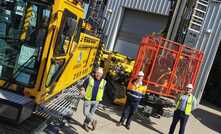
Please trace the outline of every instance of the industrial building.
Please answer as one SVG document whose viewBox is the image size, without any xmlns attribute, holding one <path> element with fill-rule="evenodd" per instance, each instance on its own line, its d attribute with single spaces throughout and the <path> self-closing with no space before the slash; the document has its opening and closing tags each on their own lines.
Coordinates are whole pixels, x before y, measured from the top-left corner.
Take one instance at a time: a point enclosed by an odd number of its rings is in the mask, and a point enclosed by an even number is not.
<svg viewBox="0 0 221 134">
<path fill-rule="evenodd" d="M 212 0 L 193 0 L 195 1 L 180 0 L 175 1 L 167 0 L 109 0 L 107 4 L 105 13 L 104 14 L 107 19 L 107 22 L 105 28 L 105 33 L 107 37 L 106 44 L 106 49 L 110 50 L 117 51 L 130 57 L 135 57 L 138 46 L 140 41 L 143 36 L 148 34 L 155 33 L 165 34 L 164 32 L 167 31 L 166 34 L 167 38 L 171 39 L 176 41 L 198 49 L 204 52 L 204 59 L 203 63 L 196 87 L 195 94 L 200 101 L 205 88 L 206 90 L 204 97 L 207 98 L 213 98 L 212 101 L 219 105 L 221 104 L 220 95 L 221 93 L 218 87 L 211 87 L 211 83 L 210 79 L 215 79 L 211 77 L 208 82 L 207 80 L 209 76 L 214 76 L 213 73 L 212 65 L 214 65 L 213 68 L 219 68 L 217 63 L 218 59 L 213 62 L 215 58 L 217 51 L 217 58 L 219 54 L 219 45 L 221 40 L 219 27 L 220 25 L 219 17 L 220 9 L 219 11 L 220 1 Z M 215 93 L 213 95 L 213 89 Z"/>
</svg>

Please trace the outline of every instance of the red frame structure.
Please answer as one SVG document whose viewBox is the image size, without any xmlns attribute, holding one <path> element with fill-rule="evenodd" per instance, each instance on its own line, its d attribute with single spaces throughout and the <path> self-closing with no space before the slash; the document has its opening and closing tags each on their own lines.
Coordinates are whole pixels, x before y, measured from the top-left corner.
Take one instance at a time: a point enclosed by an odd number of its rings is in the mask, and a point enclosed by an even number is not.
<svg viewBox="0 0 221 134">
<path fill-rule="evenodd" d="M 134 79 L 140 70 L 144 71 L 144 78 L 143 82 L 148 86 L 148 92 L 172 98 L 175 98 L 178 93 L 183 92 L 184 88 L 187 83 L 191 83 L 195 86 L 196 81 L 199 70 L 202 63 L 203 56 L 202 52 L 192 48 L 166 39 L 162 37 L 152 36 L 147 36 L 142 39 L 137 54 L 133 71 L 131 75 L 130 80 Z"/>
</svg>

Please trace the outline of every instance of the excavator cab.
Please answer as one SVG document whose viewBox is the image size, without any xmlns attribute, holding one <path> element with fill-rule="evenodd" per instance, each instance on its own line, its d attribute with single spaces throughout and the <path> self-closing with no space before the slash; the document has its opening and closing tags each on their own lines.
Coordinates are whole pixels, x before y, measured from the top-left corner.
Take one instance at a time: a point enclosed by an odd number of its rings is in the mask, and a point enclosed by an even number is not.
<svg viewBox="0 0 221 134">
<path fill-rule="evenodd" d="M 23 96 L 18 96 L 24 94 L 24 87 L 31 88 L 35 87 L 36 82 L 39 70 L 44 42 L 46 38 L 48 32 L 48 28 L 51 15 L 51 9 L 50 5 L 52 1 L 45 1 L 39 2 L 27 0 L 1 0 L 0 5 L 0 86 L 1 90 L 0 97 L 1 102 L 0 105 L 0 116 L 4 119 L 8 118 L 13 121 L 17 120 L 18 122 L 22 121 L 28 117 L 32 112 L 34 106 L 33 99 Z"/>
<path fill-rule="evenodd" d="M 74 0 L 1 0 L 0 3 L 0 118 L 7 121 L 20 123 L 26 119 L 31 115 L 35 108 L 51 100 L 65 89 L 66 89 L 86 76 L 92 71 L 93 65 L 100 40 L 98 35 L 82 31 L 82 28 L 84 13 L 81 2 Z"/>
<path fill-rule="evenodd" d="M 26 86 L 30 87 L 34 85 L 36 81 L 39 66 L 41 51 L 44 46 L 44 41 L 46 37 L 48 30 L 49 21 L 51 13 L 51 9 L 46 5 L 42 4 L 38 4 L 31 1 L 21 0 L 3 0 L 0 4 L 0 25 L 1 29 L 0 34 L 0 76 L 2 88 L 7 88 L 9 85 L 9 83 L 14 83 L 22 86 Z"/>
</svg>

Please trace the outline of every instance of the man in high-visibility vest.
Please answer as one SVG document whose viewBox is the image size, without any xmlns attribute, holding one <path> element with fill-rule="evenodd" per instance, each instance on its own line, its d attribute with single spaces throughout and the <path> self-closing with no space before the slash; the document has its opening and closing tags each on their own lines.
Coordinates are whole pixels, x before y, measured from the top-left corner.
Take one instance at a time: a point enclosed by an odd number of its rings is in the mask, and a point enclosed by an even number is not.
<svg viewBox="0 0 221 134">
<path fill-rule="evenodd" d="M 99 67 L 100 68 L 96 68 L 94 77 L 90 76 L 89 77 L 89 78 L 84 81 L 83 86 L 81 93 L 82 96 L 84 96 L 84 99 L 83 112 L 85 116 L 85 119 L 83 124 L 83 128 L 88 132 L 89 132 L 89 128 L 88 126 L 91 122 L 92 128 L 93 131 L 96 128 L 97 120 L 94 119 L 95 112 L 100 101 L 102 101 L 104 90 L 106 83 L 106 81 L 102 78 L 103 74 L 103 68 Z"/>
<path fill-rule="evenodd" d="M 173 134 L 177 123 L 180 121 L 180 127 L 179 134 L 184 134 L 186 124 L 190 114 L 191 114 L 192 111 L 196 109 L 196 103 L 197 105 L 196 99 L 192 94 L 193 87 L 192 84 L 187 84 L 186 87 L 185 93 L 181 95 L 178 96 L 176 100 L 176 109 L 173 116 L 173 120 L 171 125 L 170 127 L 169 134 Z"/>
<path fill-rule="evenodd" d="M 141 99 L 146 92 L 146 86 L 144 86 L 142 82 L 144 75 L 144 74 L 141 70 L 138 74 L 137 78 L 128 84 L 127 94 L 127 98 L 125 106 L 120 120 L 117 124 L 117 126 L 120 126 L 124 124 L 125 120 L 127 120 L 126 123 L 126 128 L 129 129 L 130 129 L 130 125 L 132 120 L 132 118 L 135 112 L 136 111 Z"/>
</svg>

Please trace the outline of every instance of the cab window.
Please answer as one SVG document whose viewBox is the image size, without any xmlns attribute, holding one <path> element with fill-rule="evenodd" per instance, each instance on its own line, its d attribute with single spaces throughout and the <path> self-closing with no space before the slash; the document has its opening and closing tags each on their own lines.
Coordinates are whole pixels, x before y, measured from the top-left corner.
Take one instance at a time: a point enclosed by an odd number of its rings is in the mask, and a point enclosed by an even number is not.
<svg viewBox="0 0 221 134">
<path fill-rule="evenodd" d="M 55 52 L 55 56 L 61 56 L 66 54 L 68 50 L 69 46 L 71 43 L 72 37 L 76 36 L 77 26 L 77 17 L 76 15 L 72 13 L 67 10 L 65 10 L 64 13 L 61 24 L 58 37 L 56 43 Z"/>
<path fill-rule="evenodd" d="M 0 79 L 8 81 L 25 86 L 33 86 L 36 80 L 38 71 L 41 53 L 41 47 L 43 47 L 44 43 L 47 33 L 47 27 L 49 23 L 50 16 L 51 10 L 50 6 L 43 4 L 39 4 L 31 1 L 23 0 L 0 0 Z"/>
</svg>

